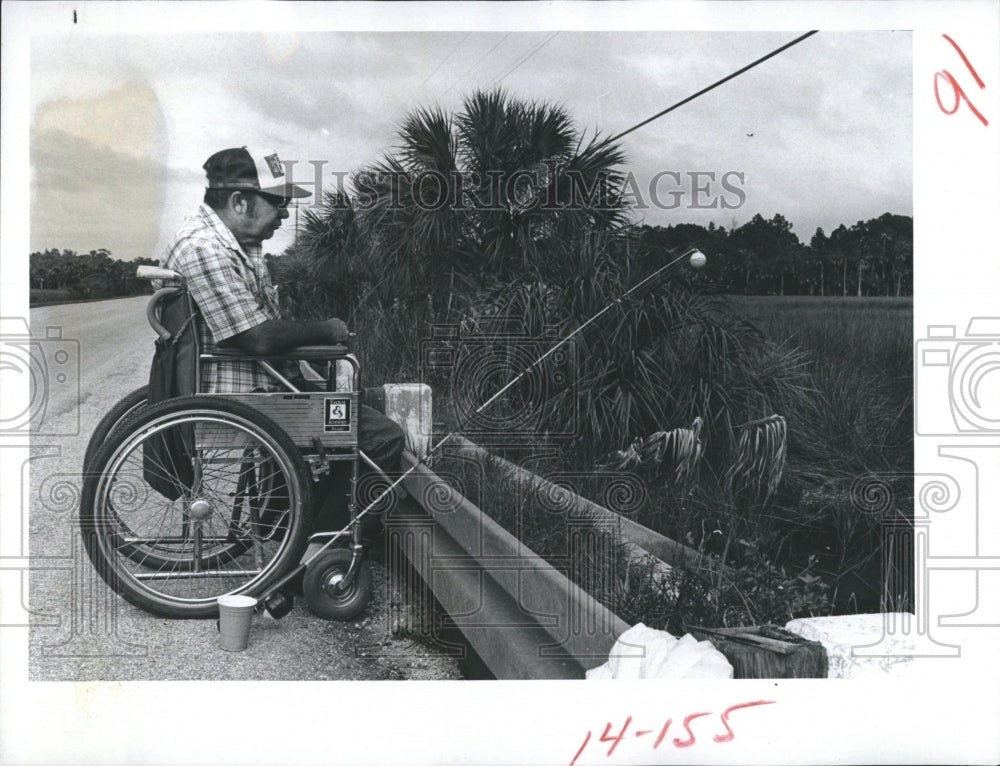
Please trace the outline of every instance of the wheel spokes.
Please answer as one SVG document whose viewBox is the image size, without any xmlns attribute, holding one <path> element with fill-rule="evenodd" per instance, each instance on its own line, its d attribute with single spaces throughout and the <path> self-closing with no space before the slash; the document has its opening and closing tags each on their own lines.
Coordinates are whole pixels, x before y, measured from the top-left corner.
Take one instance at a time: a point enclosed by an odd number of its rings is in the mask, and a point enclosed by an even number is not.
<svg viewBox="0 0 1000 766">
<path fill-rule="evenodd" d="M 104 545 L 117 562 L 120 576 L 130 577 L 159 598 L 178 601 L 212 601 L 221 594 L 245 589 L 264 574 L 285 545 L 284 532 L 291 520 L 289 486 L 293 479 L 281 452 L 261 434 L 215 417 L 204 424 L 186 419 L 135 434 L 123 444 L 102 483 L 97 502 L 101 511 Z M 180 428 L 195 434 L 195 448 L 191 454 L 147 454 L 152 439 L 174 440 L 182 444 Z M 184 489 L 174 501 L 162 495 L 149 482 L 162 479 L 160 486 L 180 486 Z M 189 486 L 176 478 L 191 469 L 193 480 Z M 266 509 L 284 502 L 285 509 L 271 514 Z"/>
</svg>

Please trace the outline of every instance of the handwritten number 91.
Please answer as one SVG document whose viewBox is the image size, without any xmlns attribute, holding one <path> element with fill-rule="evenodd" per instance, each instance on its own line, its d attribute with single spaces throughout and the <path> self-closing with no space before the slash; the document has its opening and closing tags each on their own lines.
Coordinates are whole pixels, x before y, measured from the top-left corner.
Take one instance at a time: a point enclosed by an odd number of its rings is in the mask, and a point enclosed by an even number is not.
<svg viewBox="0 0 1000 766">
<path fill-rule="evenodd" d="M 934 91 L 938 106 L 947 115 L 955 114 L 963 101 L 984 126 L 988 126 L 989 122 L 972 103 L 963 89 L 952 74 L 946 70 L 942 70 L 935 73 L 934 78 Z M 963 62 L 975 80 L 980 89 L 984 89 L 985 85 L 972 65 L 958 44 L 947 35 L 943 33 L 942 37 L 949 42 L 961 58 Z M 954 102 L 949 110 L 942 101 L 940 87 L 942 80 L 951 86 Z"/>
</svg>

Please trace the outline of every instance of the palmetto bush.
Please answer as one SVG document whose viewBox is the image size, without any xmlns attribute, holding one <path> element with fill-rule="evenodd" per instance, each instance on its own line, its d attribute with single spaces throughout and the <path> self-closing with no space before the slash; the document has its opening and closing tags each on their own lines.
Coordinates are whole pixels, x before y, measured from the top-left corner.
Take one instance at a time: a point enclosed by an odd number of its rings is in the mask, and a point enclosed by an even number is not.
<svg viewBox="0 0 1000 766">
<path fill-rule="evenodd" d="M 614 303 L 614 308 L 573 339 L 578 363 L 575 381 L 553 393 L 545 408 L 547 431 L 563 434 L 573 430 L 575 448 L 585 445 L 596 453 L 623 449 L 637 437 L 689 424 L 699 417 L 704 424 L 706 457 L 722 462 L 737 450 L 740 424 L 766 417 L 784 408 L 801 406 L 810 394 L 805 360 L 800 352 L 770 343 L 752 324 L 727 314 L 711 299 L 692 292 L 683 279 L 670 279 L 669 272 L 643 291 L 620 299 L 639 278 L 635 263 L 646 254 L 625 252 L 615 237 L 593 235 L 560 244 L 563 275 L 558 282 L 516 281 L 507 285 L 498 301 L 500 315 L 523 318 L 530 332 L 541 332 L 546 325 L 556 327 L 558 337 L 566 337 L 604 307 Z M 767 467 L 748 465 L 747 469 L 766 471 Z"/>
<path fill-rule="evenodd" d="M 269 264 L 274 281 L 278 284 L 283 316 L 294 319 L 318 319 L 336 316 L 344 319 L 355 334 L 352 348 L 363 361 L 363 380 L 369 385 L 392 381 L 416 380 L 420 342 L 435 321 L 434 308 L 424 295 L 406 294 L 395 298 L 384 290 L 392 273 L 380 261 L 370 239 L 376 234 L 363 225 L 357 210 L 357 200 L 340 191 L 326 193 L 320 205 L 305 211 L 300 222 L 295 244 L 279 257 L 271 257 Z"/>
<path fill-rule="evenodd" d="M 373 262 L 366 231 L 359 226 L 353 200 L 345 193 L 327 191 L 317 206 L 303 209 L 294 245 L 281 256 L 270 260 L 270 268 L 283 302 L 283 314 L 294 319 L 324 318 L 330 316 L 348 316 L 378 279 L 378 268 Z"/>
<path fill-rule="evenodd" d="M 609 304 L 613 308 L 573 339 L 576 366 L 565 387 L 548 386 L 537 427 L 541 433 L 569 435 L 575 453 L 594 462 L 644 436 L 687 426 L 697 418 L 703 423 L 704 459 L 722 476 L 737 451 L 741 425 L 799 405 L 808 396 L 803 358 L 796 350 L 776 347 L 753 325 L 724 312 L 712 299 L 694 293 L 680 265 L 622 300 L 629 288 L 678 253 L 637 248 L 626 224 L 620 167 L 625 157 L 617 145 L 593 137 L 588 142 L 561 107 L 515 99 L 500 91 L 474 93 L 454 115 L 437 108 L 417 109 L 401 123 L 397 149 L 354 176 L 355 195 L 327 194 L 320 208 L 307 211 L 294 248 L 279 262 L 288 304 L 293 312 L 340 316 L 358 329 L 358 344 L 375 377 L 418 374 L 418 347 L 440 323 L 454 324 L 472 336 L 496 320 L 517 323 L 529 338 L 564 338 Z M 522 384 L 493 406 L 500 412 L 517 411 L 528 394 Z M 470 386 L 460 380 L 435 380 L 436 401 L 444 404 L 469 391 L 442 390 L 441 385 Z M 749 462 L 746 471 L 768 471 L 768 465 Z M 488 399 L 490 390 L 471 392 Z M 497 388 L 507 381 L 489 379 Z"/>
</svg>

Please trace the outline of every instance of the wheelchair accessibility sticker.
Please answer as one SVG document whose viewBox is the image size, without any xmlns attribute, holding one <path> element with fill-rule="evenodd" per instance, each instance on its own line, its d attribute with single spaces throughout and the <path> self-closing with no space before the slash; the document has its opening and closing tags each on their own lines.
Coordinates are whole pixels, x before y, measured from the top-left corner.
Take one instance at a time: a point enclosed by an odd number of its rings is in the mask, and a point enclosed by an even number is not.
<svg viewBox="0 0 1000 766">
<path fill-rule="evenodd" d="M 324 432 L 345 432 L 350 430 L 351 418 L 351 414 L 350 399 L 344 398 L 326 398 Z"/>
</svg>

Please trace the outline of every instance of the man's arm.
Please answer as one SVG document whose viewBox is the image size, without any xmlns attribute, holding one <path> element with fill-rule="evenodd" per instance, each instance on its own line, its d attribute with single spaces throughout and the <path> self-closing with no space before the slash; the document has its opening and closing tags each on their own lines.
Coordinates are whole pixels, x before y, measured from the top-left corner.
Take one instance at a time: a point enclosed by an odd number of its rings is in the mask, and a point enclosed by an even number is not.
<svg viewBox="0 0 1000 766">
<path fill-rule="evenodd" d="M 276 319 L 268 320 L 232 337 L 225 341 L 225 345 L 233 345 L 250 355 L 263 355 L 271 353 L 282 353 L 298 346 L 318 344 L 320 345 L 344 343 L 350 338 L 346 324 L 337 317 L 321 321 L 293 321 Z"/>
</svg>

